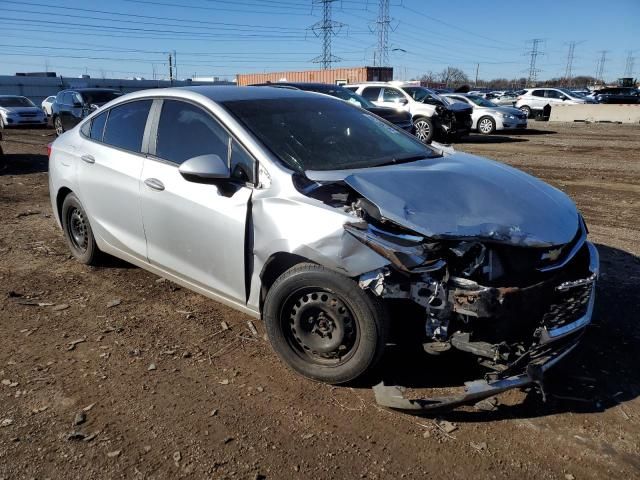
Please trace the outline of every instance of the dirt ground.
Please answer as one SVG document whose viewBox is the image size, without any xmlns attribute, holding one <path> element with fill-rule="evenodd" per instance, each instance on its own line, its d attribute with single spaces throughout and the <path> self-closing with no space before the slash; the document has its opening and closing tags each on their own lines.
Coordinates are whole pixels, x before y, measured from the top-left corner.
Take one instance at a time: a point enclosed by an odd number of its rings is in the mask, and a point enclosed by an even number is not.
<svg viewBox="0 0 640 480">
<path fill-rule="evenodd" d="M 311 478 L 315 479 L 486 478 L 585 479 L 589 478 L 640 478 L 640 225 L 640 126 L 569 124 L 531 123 L 530 130 L 513 135 L 471 136 L 455 148 L 494 158 L 533 173 L 570 194 L 581 209 L 600 252 L 603 273 L 598 287 L 596 313 L 579 349 L 557 367 L 550 380 L 547 403 L 536 392 L 512 392 L 499 396 L 497 410 L 488 412 L 468 407 L 429 418 L 418 418 L 377 408 L 370 387 L 381 378 L 430 392 L 474 378 L 467 362 L 445 357 L 429 358 L 391 346 L 376 377 L 359 386 L 334 388 L 302 379 L 280 363 L 266 341 L 249 333 L 246 316 L 115 259 L 102 268 L 89 268 L 72 261 L 52 214 L 48 196 L 46 144 L 53 140 L 52 130 L 21 130 L 5 132 L 5 158 L 0 164 L 0 479 L 119 478 Z M 231 327 L 222 331 L 222 320 Z"/>
</svg>

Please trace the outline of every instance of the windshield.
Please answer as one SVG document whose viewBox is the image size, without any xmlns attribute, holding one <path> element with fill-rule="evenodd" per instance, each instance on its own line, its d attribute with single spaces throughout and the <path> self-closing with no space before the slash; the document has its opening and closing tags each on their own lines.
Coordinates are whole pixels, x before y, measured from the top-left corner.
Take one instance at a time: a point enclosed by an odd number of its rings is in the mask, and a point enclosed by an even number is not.
<svg viewBox="0 0 640 480">
<path fill-rule="evenodd" d="M 439 95 L 432 91 L 426 88 L 422 87 L 402 87 L 402 89 L 408 94 L 416 101 L 418 102 L 436 105 L 446 105 L 446 102 Z"/>
<path fill-rule="evenodd" d="M 108 102 L 122 95 L 120 92 L 102 91 L 82 91 L 81 94 L 86 104 L 103 104 Z"/>
<path fill-rule="evenodd" d="M 571 98 L 579 98 L 582 96 L 565 88 L 560 88 L 557 90 L 559 90 L 566 95 Z"/>
<path fill-rule="evenodd" d="M 222 101 L 223 106 L 240 121 L 268 148 L 291 169 L 302 172 L 308 170 L 337 170 L 374 167 L 385 164 L 437 156 L 436 152 L 415 138 L 388 124 L 375 115 L 347 104 L 329 98 L 299 98 L 251 100 Z"/>
<path fill-rule="evenodd" d="M 472 96 L 470 95 L 466 97 L 470 100 L 476 105 L 483 107 L 487 107 L 492 108 L 492 107 L 496 107 L 498 106 L 494 103 L 488 100 L 478 96 Z"/>
<path fill-rule="evenodd" d="M 330 88 L 319 89 L 310 88 L 307 90 L 329 95 L 353 103 L 358 106 L 365 108 L 371 108 L 376 106 L 374 104 L 363 97 L 345 88 L 341 87 L 328 87 Z"/>
<path fill-rule="evenodd" d="M 35 107 L 35 104 L 25 97 L 0 97 L 0 106 L 9 108 L 12 107 Z"/>
</svg>

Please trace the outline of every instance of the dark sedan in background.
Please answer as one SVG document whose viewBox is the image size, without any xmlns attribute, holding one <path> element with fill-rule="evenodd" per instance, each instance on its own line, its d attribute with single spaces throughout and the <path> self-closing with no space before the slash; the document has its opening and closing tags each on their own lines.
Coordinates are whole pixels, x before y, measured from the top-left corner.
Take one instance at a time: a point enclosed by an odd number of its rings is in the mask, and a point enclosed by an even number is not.
<svg viewBox="0 0 640 480">
<path fill-rule="evenodd" d="M 112 89 L 100 88 L 80 88 L 60 91 L 57 95 L 52 107 L 52 120 L 58 136 L 72 128 L 93 111 L 112 100 L 122 95 L 120 91 Z"/>
<path fill-rule="evenodd" d="M 391 108 L 377 106 L 363 97 L 345 88 L 338 85 L 319 83 L 291 82 L 279 82 L 277 83 L 270 83 L 256 84 L 251 86 L 267 86 L 281 88 L 286 88 L 314 92 L 329 95 L 355 104 L 407 131 L 413 132 L 413 125 L 411 113 L 402 110 Z"/>
<path fill-rule="evenodd" d="M 617 104 L 636 104 L 640 103 L 640 92 L 638 89 L 631 87 L 608 87 L 593 92 L 589 97 L 595 99 L 598 103 Z"/>
</svg>

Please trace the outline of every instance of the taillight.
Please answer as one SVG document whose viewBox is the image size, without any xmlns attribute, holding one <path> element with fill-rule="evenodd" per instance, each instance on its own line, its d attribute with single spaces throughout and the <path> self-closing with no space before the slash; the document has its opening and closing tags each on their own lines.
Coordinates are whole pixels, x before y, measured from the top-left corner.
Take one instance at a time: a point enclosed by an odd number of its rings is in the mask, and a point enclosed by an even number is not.
<svg viewBox="0 0 640 480">
<path fill-rule="evenodd" d="M 47 144 L 47 155 L 50 159 L 51 156 L 52 150 L 52 143 L 48 143 L 50 144 Z"/>
</svg>

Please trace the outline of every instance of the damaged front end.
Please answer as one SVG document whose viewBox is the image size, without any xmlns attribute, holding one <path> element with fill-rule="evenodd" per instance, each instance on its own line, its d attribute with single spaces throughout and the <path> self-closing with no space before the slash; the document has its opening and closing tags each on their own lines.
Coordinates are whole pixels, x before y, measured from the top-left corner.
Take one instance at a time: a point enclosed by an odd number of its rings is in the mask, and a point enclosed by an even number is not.
<svg viewBox="0 0 640 480">
<path fill-rule="evenodd" d="M 361 198 L 353 206 L 353 213 L 361 218 L 361 222 L 344 224 L 345 230 L 390 262 L 390 266 L 360 275 L 360 287 L 384 299 L 405 301 L 420 306 L 424 317 L 424 348 L 427 353 L 437 354 L 454 349 L 472 354 L 488 371 L 484 378 L 467 383 L 463 394 L 453 397 L 410 400 L 403 397 L 401 388 L 380 384 L 374 388 L 377 402 L 385 407 L 414 412 L 473 403 L 509 389 L 535 385 L 544 393 L 542 380 L 545 372 L 573 349 L 592 317 L 595 283 L 598 273 L 598 252 L 586 239 L 586 228 L 581 218 L 578 230 L 570 243 L 555 247 L 516 246 L 473 238 L 434 240 L 408 231 L 381 216 L 376 206 Z"/>
</svg>

